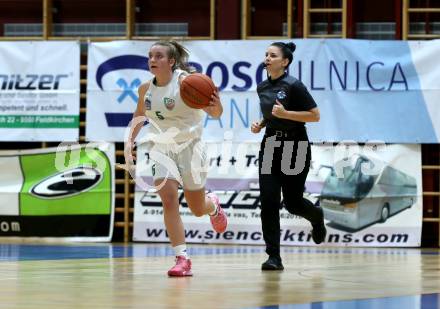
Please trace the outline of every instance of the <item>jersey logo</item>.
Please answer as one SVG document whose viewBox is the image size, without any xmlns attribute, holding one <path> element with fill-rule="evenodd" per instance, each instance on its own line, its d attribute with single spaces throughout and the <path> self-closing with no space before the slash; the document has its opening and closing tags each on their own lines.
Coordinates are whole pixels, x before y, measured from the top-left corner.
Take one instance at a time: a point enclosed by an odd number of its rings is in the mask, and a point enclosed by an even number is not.
<svg viewBox="0 0 440 309">
<path fill-rule="evenodd" d="M 163 101 L 165 106 L 168 110 L 172 110 L 175 106 L 175 100 L 170 98 L 164 97 Z"/>
<path fill-rule="evenodd" d="M 151 110 L 151 98 L 152 96 L 150 92 L 147 92 L 144 103 L 145 105 L 146 110 Z"/>
<path fill-rule="evenodd" d="M 276 97 L 279 101 L 280 101 L 284 100 L 287 96 L 286 92 L 283 90 L 281 90 L 277 92 Z"/>
</svg>

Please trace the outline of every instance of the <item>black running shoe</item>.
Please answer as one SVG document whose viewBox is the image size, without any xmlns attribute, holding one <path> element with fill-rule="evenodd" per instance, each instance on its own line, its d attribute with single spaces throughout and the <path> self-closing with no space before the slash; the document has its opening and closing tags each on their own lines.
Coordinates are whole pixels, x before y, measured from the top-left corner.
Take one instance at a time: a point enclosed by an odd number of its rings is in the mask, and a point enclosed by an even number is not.
<svg viewBox="0 0 440 309">
<path fill-rule="evenodd" d="M 283 270 L 284 268 L 280 257 L 273 256 L 269 256 L 269 258 L 262 264 L 261 269 L 264 270 Z"/>
</svg>

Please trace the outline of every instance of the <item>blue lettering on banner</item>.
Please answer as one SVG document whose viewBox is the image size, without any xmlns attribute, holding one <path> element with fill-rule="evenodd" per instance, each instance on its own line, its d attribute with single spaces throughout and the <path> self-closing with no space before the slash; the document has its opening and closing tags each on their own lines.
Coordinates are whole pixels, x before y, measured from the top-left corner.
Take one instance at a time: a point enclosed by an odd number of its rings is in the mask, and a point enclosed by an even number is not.
<svg viewBox="0 0 440 309">
<path fill-rule="evenodd" d="M 235 126 L 234 115 L 238 115 L 241 122 L 237 124 L 236 128 L 237 127 L 249 128 L 250 119 L 249 106 L 249 100 L 250 99 L 246 98 L 244 103 L 242 102 L 237 102 L 235 99 L 231 99 L 229 103 L 230 116 L 229 118 L 230 122 L 228 128 L 234 128 Z M 224 128 L 222 120 L 222 117 L 218 118 L 214 118 L 206 114 L 204 125 L 205 129 L 208 125 L 208 121 L 218 121 L 219 127 Z M 260 119 L 262 116 L 260 110 Z"/>
<path fill-rule="evenodd" d="M 315 88 L 314 82 L 315 78 L 314 77 L 315 73 L 314 66 L 314 61 L 311 61 L 311 73 L 310 75 L 311 79 L 310 84 L 311 90 L 325 90 L 325 87 L 318 87 L 316 86 Z"/>
<path fill-rule="evenodd" d="M 4 74 L 0 74 L 1 90 L 55 90 L 59 89 L 60 83 L 62 78 L 68 78 L 68 75 L 64 74 L 58 74 L 54 75 L 50 74 L 25 74 L 27 75 L 15 74 L 8 75 Z"/>
<path fill-rule="evenodd" d="M 224 89 L 228 84 L 229 79 L 229 75 L 227 67 L 224 63 L 217 61 L 215 61 L 210 64 L 209 64 L 207 68 L 206 75 L 211 76 L 212 76 L 212 71 L 217 67 L 219 68 L 222 74 L 222 79 L 220 85 L 218 86 L 219 90 L 220 91 Z"/>
<path fill-rule="evenodd" d="M 346 60 L 342 61 L 329 60 L 324 63 L 311 60 L 307 62 L 298 61 L 293 64 L 293 73 L 300 81 L 304 75 L 303 70 L 309 74 L 310 78 L 308 87 L 313 91 L 324 91 L 331 90 L 350 91 L 369 90 L 375 92 L 396 90 L 403 91 L 409 91 L 409 83 L 404 69 L 399 62 L 393 63 L 385 63 L 378 61 L 367 63 Z M 205 73 L 212 78 L 214 74 L 220 91 L 229 88 L 233 91 L 240 92 L 249 91 L 253 86 L 259 84 L 265 77 L 265 71 L 262 62 L 255 67 L 248 61 L 238 61 L 229 66 L 221 61 L 213 61 L 207 64 Z M 0 75 L 0 83 L 1 89 L 58 89 L 60 80 L 68 75 L 30 75 L 22 76 L 18 75 Z M 126 69 L 136 69 L 148 71 L 148 57 L 136 55 L 123 55 L 108 59 L 97 68 L 96 81 L 100 89 L 104 91 L 102 83 L 104 75 L 110 72 Z M 116 83 L 123 91 L 116 100 L 121 103 L 127 99 L 134 102 L 138 99 L 135 90 L 141 83 L 139 77 L 130 82 L 120 77 Z M 245 127 L 249 127 L 249 102 L 239 106 L 233 99 L 230 103 L 230 125 L 232 129 L 234 122 L 234 113 Z M 125 127 L 131 119 L 131 114 L 125 113 L 105 113 L 109 127 Z M 199 72 L 204 72 L 204 67 L 196 62 L 188 63 Z M 205 120 L 205 127 L 211 119 L 218 121 L 220 128 L 224 127 L 221 119 L 215 119 L 208 116 Z M 245 109 L 240 109 L 243 105 Z"/>
<path fill-rule="evenodd" d="M 374 62 L 370 64 L 369 64 L 367 68 L 366 79 L 369 86 L 373 91 L 380 91 L 384 90 L 385 87 L 378 88 L 374 88 L 371 82 L 370 77 L 370 71 L 373 65 L 377 65 L 376 64 L 384 66 L 384 63 L 380 62 Z"/>
<path fill-rule="evenodd" d="M 257 85 L 262 82 L 264 78 L 263 77 L 263 72 L 265 68 L 264 67 L 262 62 L 258 67 L 256 71 L 256 83 Z"/>
<path fill-rule="evenodd" d="M 300 60 L 298 63 L 298 71 L 297 75 L 298 73 L 297 77 L 301 82 L 302 80 L 302 63 Z"/>
<path fill-rule="evenodd" d="M 356 74 L 356 88 L 355 88 L 357 92 L 359 89 L 360 79 L 359 74 Z M 360 62 L 356 61 L 356 72 L 359 72 L 359 63 Z"/>
<path fill-rule="evenodd" d="M 345 91 L 359 91 L 362 80 L 369 89 L 362 89 L 376 92 L 381 91 L 390 91 L 393 87 L 397 87 L 398 83 L 402 85 L 399 90 L 404 91 L 409 91 L 408 81 L 404 70 L 399 62 L 392 64 L 386 64 L 379 61 L 375 61 L 366 65 L 365 72 L 361 71 L 360 63 L 357 61 L 350 63 L 347 61 L 337 62 L 330 60 L 328 64 L 328 86 L 320 84 L 316 81 L 317 76 L 324 76 L 321 71 L 324 67 L 326 70 L 326 66 L 321 65 L 318 69 L 314 60 L 310 61 L 310 90 L 317 91 L 333 90 L 337 89 Z M 296 64 L 297 68 L 294 72 L 299 80 L 302 80 L 303 70 L 303 62 L 299 60 Z M 377 81 L 373 78 L 373 71 L 378 71 L 381 79 L 385 78 L 389 78 L 389 82 Z M 392 65 L 392 71 L 389 69 Z M 379 87 L 379 82 L 382 86 Z"/>
<path fill-rule="evenodd" d="M 400 67 L 400 63 L 396 63 L 395 68 L 394 66 L 393 72 L 388 90 L 392 90 L 391 89 L 394 83 L 403 83 L 405 86 L 405 90 L 408 91 L 408 84 L 404 73 L 401 66 Z M 402 80 L 395 80 L 397 70 L 398 72 L 399 70 Z"/>
<path fill-rule="evenodd" d="M 213 121 L 211 120 L 218 121 L 220 128 L 223 128 L 223 124 L 221 120 L 221 117 L 217 118 L 212 118 L 214 117 L 209 116 L 209 114 L 207 114 L 205 120 L 204 127 L 207 127 L 208 121 Z"/>
<path fill-rule="evenodd" d="M 407 78 L 404 69 L 399 62 L 386 64 L 380 61 L 376 61 L 366 64 L 362 72 L 359 61 L 348 62 L 347 60 L 338 62 L 331 60 L 326 64 L 321 64 L 317 66 L 315 60 L 310 60 L 308 69 L 310 73 L 310 78 L 309 85 L 312 90 L 318 91 L 331 90 L 335 89 L 337 84 L 342 90 L 359 90 L 362 79 L 368 87 L 373 91 L 379 91 L 390 90 L 398 84 L 402 84 L 402 90 L 407 91 L 409 88 Z M 96 81 L 99 87 L 103 90 L 102 79 L 104 75 L 115 70 L 128 69 L 138 69 L 148 71 L 148 58 L 143 56 L 131 55 L 125 55 L 112 58 L 104 62 L 98 67 L 96 75 Z M 230 86 L 233 91 L 241 92 L 248 91 L 254 84 L 257 85 L 265 78 L 263 64 L 259 64 L 255 71 L 255 77 L 251 75 L 252 67 L 251 63 L 244 61 L 238 61 L 232 65 L 232 76 L 242 81 L 242 85 L 234 84 Z M 229 67 L 224 63 L 220 61 L 214 61 L 208 64 L 205 74 L 212 78 L 214 71 L 221 73 L 218 82 L 220 91 L 227 88 L 230 82 L 230 76 Z M 379 70 L 381 77 L 388 72 L 389 81 L 386 86 L 379 87 L 376 81 L 373 79 L 372 72 Z M 12 85 L 16 84 L 20 85 L 20 76 L 16 77 L 14 75 L 11 77 L 13 81 L 9 82 L 10 78 L 5 75 L 0 75 L 3 80 L 2 84 L 2 89 L 8 89 Z M 294 63 L 295 67 L 294 72 L 298 79 L 302 80 L 303 74 L 303 70 L 307 70 L 301 61 Z M 316 80 L 318 76 L 325 76 L 321 70 L 327 71 L 329 78 L 328 85 L 324 85 Z M 45 90 L 44 85 L 54 81 L 48 75 L 44 75 L 40 81 L 40 86 Z M 203 66 L 196 62 L 189 62 L 190 66 L 194 67 L 197 72 L 203 73 Z M 127 90 L 127 85 L 119 85 L 125 90 Z M 124 96 L 134 97 L 127 92 Z M 25 75 L 31 79 L 33 75 Z M 351 88 L 350 81 L 352 82 Z"/>
<path fill-rule="evenodd" d="M 189 66 L 194 68 L 197 72 L 201 73 L 203 72 L 203 68 L 199 63 L 193 62 L 188 62 Z"/>
<path fill-rule="evenodd" d="M 334 71 L 339 81 L 340 85 L 343 90 L 346 90 L 347 84 L 347 62 L 344 62 L 344 69 L 343 80 L 341 77 L 337 69 L 336 65 L 334 61 L 330 61 L 330 71 L 329 69 L 330 77 L 330 89 L 333 89 L 333 85 L 332 72 Z"/>
<path fill-rule="evenodd" d="M 243 116 L 235 100 L 233 99 L 231 99 L 230 106 L 230 128 L 233 128 L 234 120 L 234 112 L 232 111 L 236 110 L 238 115 L 240 118 L 245 128 L 249 127 L 249 101 L 250 100 L 246 99 L 245 108 L 245 118 L 243 118 Z"/>
<path fill-rule="evenodd" d="M 245 82 L 245 85 L 242 87 L 238 87 L 240 86 L 233 85 L 232 88 L 234 91 L 245 91 L 249 90 L 252 84 L 252 80 L 250 76 L 245 74 L 244 73 L 240 71 L 240 67 L 244 67 L 249 68 L 252 66 L 249 62 L 237 62 L 237 63 L 233 65 L 233 75 L 239 78 Z"/>
</svg>

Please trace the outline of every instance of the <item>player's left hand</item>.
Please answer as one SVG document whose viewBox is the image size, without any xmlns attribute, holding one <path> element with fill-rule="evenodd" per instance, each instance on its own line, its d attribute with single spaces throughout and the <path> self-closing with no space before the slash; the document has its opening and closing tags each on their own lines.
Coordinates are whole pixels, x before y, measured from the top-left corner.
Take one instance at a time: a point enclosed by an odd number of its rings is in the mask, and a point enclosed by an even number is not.
<svg viewBox="0 0 440 309">
<path fill-rule="evenodd" d="M 277 100 L 274 106 L 273 107 L 272 111 L 272 115 L 278 118 L 283 118 L 286 112 L 286 111 L 283 105 Z"/>
<path fill-rule="evenodd" d="M 212 95 L 211 98 L 209 105 L 207 107 L 203 108 L 204 111 L 210 115 L 214 115 L 218 113 L 219 109 L 221 109 L 221 103 L 219 95 L 217 88 Z"/>
</svg>

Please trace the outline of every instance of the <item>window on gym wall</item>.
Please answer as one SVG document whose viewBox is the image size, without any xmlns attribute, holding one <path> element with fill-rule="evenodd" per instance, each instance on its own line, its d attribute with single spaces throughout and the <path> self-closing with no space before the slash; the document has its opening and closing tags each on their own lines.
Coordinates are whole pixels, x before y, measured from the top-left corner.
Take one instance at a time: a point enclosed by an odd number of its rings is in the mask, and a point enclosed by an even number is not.
<svg viewBox="0 0 440 309">
<path fill-rule="evenodd" d="M 278 37 L 287 35 L 287 6 L 288 1 L 284 0 L 274 0 L 270 1 L 264 0 L 249 0 L 249 7 L 250 27 L 248 35 L 251 36 L 271 36 Z"/>
<path fill-rule="evenodd" d="M 327 12 L 319 13 L 310 14 L 310 34 L 315 35 L 342 35 L 342 14 L 339 12 Z M 321 9 L 319 8 L 330 9 L 334 8 L 337 9 L 342 8 L 342 0 L 314 0 L 310 1 L 312 9 Z"/>
<path fill-rule="evenodd" d="M 201 37 L 209 37 L 211 33 L 211 18 L 210 14 L 211 10 L 211 1 L 207 0 L 194 0 L 190 1 L 168 0 L 137 0 L 135 3 L 135 36 L 178 36 Z"/>
<path fill-rule="evenodd" d="M 102 37 L 125 36 L 126 32 L 126 6 L 125 1 L 93 0 L 94 1 L 84 0 L 67 1 L 63 0 L 53 0 L 52 16 L 53 20 L 52 36 L 58 36 L 75 37 L 79 36 L 92 37 Z M 105 14 L 102 14 L 103 10 L 105 10 Z"/>
<path fill-rule="evenodd" d="M 41 1 L 29 0 L 23 0 L 19 1 L 13 0 L 1 0 L 0 19 L 0 36 L 4 36 L 13 37 L 17 36 L 22 37 L 41 37 L 43 30 L 42 18 L 43 16 L 43 7 Z"/>
<path fill-rule="evenodd" d="M 355 37 L 361 39 L 384 40 L 392 40 L 396 39 L 396 19 L 400 16 L 395 16 L 402 11 L 399 3 L 397 3 L 398 7 L 396 7 L 396 1 L 370 0 L 368 2 L 360 1 L 353 1 L 353 6 L 355 25 Z"/>
<path fill-rule="evenodd" d="M 419 35 L 440 35 L 440 13 L 437 11 L 415 12 L 409 14 L 409 33 Z M 440 0 L 418 0 L 416 1 L 409 1 L 409 8 L 413 9 L 436 9 L 440 8 Z"/>
</svg>

